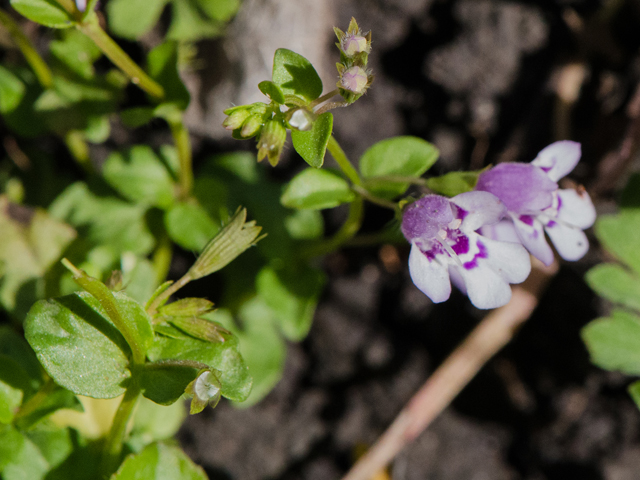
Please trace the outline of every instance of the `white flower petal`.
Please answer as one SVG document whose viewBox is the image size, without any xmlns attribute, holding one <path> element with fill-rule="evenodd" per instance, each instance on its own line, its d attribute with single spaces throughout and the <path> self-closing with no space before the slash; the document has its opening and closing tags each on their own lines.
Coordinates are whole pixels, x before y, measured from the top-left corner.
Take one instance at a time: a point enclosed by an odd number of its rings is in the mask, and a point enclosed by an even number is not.
<svg viewBox="0 0 640 480">
<path fill-rule="evenodd" d="M 469 270 L 462 267 L 456 267 L 464 279 L 468 296 L 472 304 L 478 308 L 484 309 L 496 308 L 507 304 L 511 297 L 511 290 L 508 284 L 499 274 L 495 272 L 485 264 L 480 263 L 477 267 Z"/>
<path fill-rule="evenodd" d="M 535 257 L 548 266 L 553 262 L 554 256 L 553 251 L 546 241 L 542 225 L 539 221 L 532 217 L 524 217 L 530 220 L 523 223 L 517 215 L 512 215 L 512 217 L 516 231 L 524 247 Z"/>
<path fill-rule="evenodd" d="M 480 264 L 487 265 L 507 282 L 513 284 L 522 282 L 529 276 L 531 269 L 531 263 L 529 254 L 525 248 L 520 244 L 496 241 L 486 238 L 479 239 L 485 247 L 487 254 L 487 258 L 482 260 Z"/>
<path fill-rule="evenodd" d="M 451 198 L 451 202 L 460 207 L 463 211 L 462 215 L 460 229 L 464 231 L 474 231 L 485 225 L 497 223 L 506 213 L 506 207 L 496 196 L 488 192 L 480 191 L 473 191 L 463 193 Z"/>
<path fill-rule="evenodd" d="M 586 192 L 579 193 L 575 190 L 571 189 L 560 189 L 557 194 L 560 199 L 557 218 L 567 224 L 582 229 L 590 228 L 594 223 L 596 218 L 596 213 L 595 208 L 589 196 Z"/>
<path fill-rule="evenodd" d="M 564 259 L 570 261 L 574 261 L 583 257 L 589 249 L 589 243 L 587 237 L 581 229 L 561 224 L 551 220 L 545 227 L 545 230 L 549 236 L 559 255 Z"/>
<path fill-rule="evenodd" d="M 413 244 L 411 250 L 409 258 L 409 268 L 411 277 L 414 284 L 435 303 L 439 303 L 445 301 L 449 298 L 451 291 L 451 285 L 447 266 L 440 263 L 436 260 L 429 260 L 425 254 L 420 251 L 419 247 Z"/>
<path fill-rule="evenodd" d="M 539 167 L 546 172 L 551 180 L 556 181 L 565 176 L 574 169 L 581 157 L 581 144 L 571 141 L 558 141 L 546 147 L 540 151 L 535 159 L 531 163 Z"/>
<path fill-rule="evenodd" d="M 483 226 L 479 231 L 481 236 L 498 241 L 516 243 L 520 244 L 521 242 L 514 225 L 512 221 L 507 219 L 505 219 L 495 224 Z"/>
</svg>

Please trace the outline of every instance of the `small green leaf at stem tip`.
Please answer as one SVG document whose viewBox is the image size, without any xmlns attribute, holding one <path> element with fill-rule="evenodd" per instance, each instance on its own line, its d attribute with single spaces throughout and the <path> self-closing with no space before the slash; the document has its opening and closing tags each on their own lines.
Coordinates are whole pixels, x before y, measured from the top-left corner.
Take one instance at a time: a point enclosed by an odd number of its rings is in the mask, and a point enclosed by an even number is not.
<svg viewBox="0 0 640 480">
<path fill-rule="evenodd" d="M 246 222 L 246 217 L 247 213 L 246 209 L 239 208 L 236 212 L 227 225 L 204 247 L 203 251 L 187 274 L 194 280 L 215 272 L 221 269 L 232 261 L 239 255 L 262 238 L 260 236 L 261 227 L 255 225 L 255 221 Z"/>
<path fill-rule="evenodd" d="M 460 171 L 462 172 L 451 172 L 441 176 L 428 178 L 425 183 L 429 189 L 438 194 L 450 197 L 473 190 L 478 180 L 479 175 L 483 171 L 467 172 Z"/>
<path fill-rule="evenodd" d="M 309 165 L 315 168 L 320 168 L 323 164 L 328 143 L 332 133 L 333 123 L 333 116 L 329 111 L 317 117 L 310 130 L 306 131 L 292 130 L 291 132 L 292 142 L 295 150 Z"/>
<path fill-rule="evenodd" d="M 272 78 L 273 82 L 281 88 L 284 95 L 293 95 L 310 102 L 321 96 L 323 88 L 322 82 L 316 71 L 310 62 L 302 56 L 290 50 L 281 48 L 275 51 Z"/>
<path fill-rule="evenodd" d="M 201 367 L 196 367 L 186 362 L 147 362 L 140 371 L 138 380 L 142 391 L 143 396 L 161 405 L 170 405 L 179 400 L 184 393 L 189 384 L 196 378 Z"/>
<path fill-rule="evenodd" d="M 334 207 L 341 204 L 350 202 L 355 199 L 355 194 L 351 189 L 347 181 L 335 171 L 325 169 L 319 170 L 308 168 L 295 176 L 285 188 L 281 198 L 282 205 L 289 208 L 321 210 Z"/>
<path fill-rule="evenodd" d="M 285 104 L 285 99 L 284 94 L 282 90 L 278 85 L 271 81 L 263 81 L 258 84 L 258 87 L 262 93 L 268 97 L 273 101 L 279 104 Z"/>
</svg>

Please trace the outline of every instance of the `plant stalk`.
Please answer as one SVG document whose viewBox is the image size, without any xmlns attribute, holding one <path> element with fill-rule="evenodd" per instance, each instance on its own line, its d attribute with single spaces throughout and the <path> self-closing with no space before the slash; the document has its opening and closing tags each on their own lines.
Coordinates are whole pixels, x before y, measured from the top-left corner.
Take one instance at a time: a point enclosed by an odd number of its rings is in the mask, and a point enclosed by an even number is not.
<svg viewBox="0 0 640 480">
<path fill-rule="evenodd" d="M 157 297 L 147 309 L 147 313 L 152 317 L 157 311 L 157 310 L 162 303 L 181 288 L 183 287 L 192 280 L 191 274 L 189 272 L 174 283 Z"/>
<path fill-rule="evenodd" d="M 181 113 L 177 119 L 172 118 L 167 120 L 169 124 L 170 128 L 178 154 L 180 166 L 179 178 L 181 199 L 188 198 L 191 193 L 193 185 L 192 149 L 188 130 L 185 128 L 182 115 Z"/>
<path fill-rule="evenodd" d="M 112 473 L 116 471 L 120 463 L 120 459 L 126 434 L 127 426 L 132 415 L 140 395 L 141 391 L 140 387 L 133 377 L 132 381 L 127 389 L 115 415 L 109 434 L 104 445 L 101 471 L 105 478 L 109 478 Z"/>
<path fill-rule="evenodd" d="M 5 10 L 0 9 L 0 23 L 5 27 L 23 55 L 36 76 L 41 86 L 46 89 L 51 87 L 53 83 L 53 77 L 50 69 L 36 50 L 29 39 L 24 33 L 18 25 Z"/>
<path fill-rule="evenodd" d="M 362 180 L 357 171 L 353 166 L 340 146 L 333 135 L 331 135 L 328 142 L 327 147 L 330 153 L 345 174 L 354 185 L 362 186 Z"/>
<path fill-rule="evenodd" d="M 129 77 L 131 81 L 157 100 L 161 100 L 164 96 L 164 88 L 146 74 L 118 45 L 100 26 L 95 14 L 90 14 L 85 21 L 77 24 L 77 28 L 91 39 L 111 61 Z"/>
</svg>

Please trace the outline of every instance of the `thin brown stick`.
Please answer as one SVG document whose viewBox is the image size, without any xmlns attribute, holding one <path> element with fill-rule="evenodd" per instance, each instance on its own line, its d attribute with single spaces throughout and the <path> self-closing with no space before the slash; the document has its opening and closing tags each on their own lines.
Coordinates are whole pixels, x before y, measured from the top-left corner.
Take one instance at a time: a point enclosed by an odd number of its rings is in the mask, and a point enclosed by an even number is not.
<svg viewBox="0 0 640 480">
<path fill-rule="evenodd" d="M 342 480 L 370 480 L 391 462 L 396 455 L 409 443 L 413 440 L 438 416 L 477 373 L 488 360 L 510 341 L 517 330 L 529 317 L 537 305 L 539 297 L 548 281 L 557 272 L 557 263 L 548 268 L 537 263 L 529 278 L 520 286 L 514 287 L 511 301 L 506 305 L 489 313 L 464 341 L 440 366 L 413 397 L 378 441 L 356 464 Z"/>
</svg>

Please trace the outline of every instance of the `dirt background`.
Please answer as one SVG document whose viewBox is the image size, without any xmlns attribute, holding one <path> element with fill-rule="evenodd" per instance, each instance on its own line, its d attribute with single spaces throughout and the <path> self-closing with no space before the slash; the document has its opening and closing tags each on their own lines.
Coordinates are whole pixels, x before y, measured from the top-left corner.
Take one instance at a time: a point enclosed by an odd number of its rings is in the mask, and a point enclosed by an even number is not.
<svg viewBox="0 0 640 480">
<path fill-rule="evenodd" d="M 197 101 L 190 107 L 189 122 L 201 150 L 239 148 L 220 127 L 224 107 L 260 99 L 255 84 L 269 77 L 273 50 L 286 46 L 308 57 L 319 69 L 328 91 L 336 80 L 332 25 L 345 28 L 351 16 L 374 35 L 370 65 L 377 76 L 370 92 L 352 107 L 335 111 L 335 134 L 350 158 L 358 158 L 373 142 L 398 134 L 416 135 L 435 143 L 443 153 L 434 173 L 485 166 L 502 161 L 530 161 L 540 149 L 555 140 L 569 138 L 583 143 L 583 160 L 570 177 L 589 188 L 601 213 L 614 210 L 615 191 L 637 165 L 635 93 L 640 75 L 640 1 L 356 0 L 335 2 L 320 0 L 246 0 L 226 39 L 198 44 L 203 68 L 185 77 Z M 289 346 L 284 377 L 272 393 L 256 407 L 240 411 L 226 403 L 188 419 L 178 437 L 188 453 L 206 469 L 211 479 L 338 479 L 347 471 L 359 446 L 371 445 L 434 369 L 484 316 L 456 291 L 446 304 L 434 305 L 411 284 L 406 267 L 408 248 L 378 247 L 342 250 L 322 262 L 330 277 L 307 341 Z M 446 411 L 394 463 L 390 470 L 393 480 L 567 480 L 630 480 L 640 478 L 640 415 L 624 390 L 631 379 L 594 368 L 579 337 L 580 328 L 607 309 L 581 280 L 587 269 L 604 258 L 591 234 L 592 248 L 582 261 L 562 265 L 535 312 L 510 345 L 489 362 Z M 288 178 L 302 165 L 291 148 L 273 176 Z M 368 206 L 365 230 L 378 228 L 390 218 L 383 210 Z M 338 226 L 344 213 L 338 210 L 326 216 L 329 226 Z"/>
</svg>

